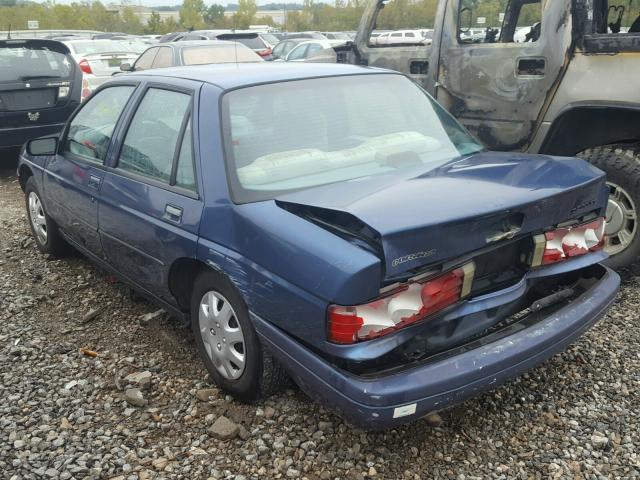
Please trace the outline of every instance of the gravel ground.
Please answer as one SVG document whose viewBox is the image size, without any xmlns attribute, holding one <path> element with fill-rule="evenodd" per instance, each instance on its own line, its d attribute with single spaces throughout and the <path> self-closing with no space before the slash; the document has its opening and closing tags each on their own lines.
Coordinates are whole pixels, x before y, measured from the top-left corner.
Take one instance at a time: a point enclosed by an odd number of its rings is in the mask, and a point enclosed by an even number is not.
<svg viewBox="0 0 640 480">
<path fill-rule="evenodd" d="M 228 478 L 237 480 L 259 478 L 355 479 L 370 478 L 640 478 L 640 386 L 639 279 L 627 273 L 618 300 L 608 316 L 569 350 L 522 377 L 483 396 L 441 413 L 442 423 L 424 420 L 384 433 L 365 433 L 352 427 L 293 388 L 252 406 L 240 404 L 208 385 L 189 330 L 161 314 L 142 322 L 143 316 L 158 309 L 133 297 L 125 287 L 77 254 L 61 260 L 51 260 L 38 253 L 28 231 L 21 190 L 11 170 L 0 174 L 0 447 L 0 477 L 17 479 L 38 478 Z"/>
</svg>

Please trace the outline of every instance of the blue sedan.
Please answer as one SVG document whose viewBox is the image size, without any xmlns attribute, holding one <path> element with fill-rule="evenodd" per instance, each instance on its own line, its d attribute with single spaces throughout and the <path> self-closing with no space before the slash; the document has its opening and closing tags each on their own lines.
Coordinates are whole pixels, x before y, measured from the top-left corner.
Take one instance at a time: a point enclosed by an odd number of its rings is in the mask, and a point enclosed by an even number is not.
<svg viewBox="0 0 640 480">
<path fill-rule="evenodd" d="M 322 64 L 241 64 L 164 69 L 118 77 L 101 87 L 76 111 L 59 136 L 32 139 L 23 150 L 18 169 L 32 231 L 40 251 L 57 256 L 71 245 L 191 326 L 203 361 L 218 386 L 247 402 L 274 391 L 288 373 L 304 391 L 366 429 L 389 428 L 457 403 L 522 373 L 565 348 L 601 318 L 615 298 L 619 276 L 601 264 L 607 191 L 603 172 L 580 159 L 488 152 L 424 91 L 399 73 L 353 66 Z"/>
</svg>

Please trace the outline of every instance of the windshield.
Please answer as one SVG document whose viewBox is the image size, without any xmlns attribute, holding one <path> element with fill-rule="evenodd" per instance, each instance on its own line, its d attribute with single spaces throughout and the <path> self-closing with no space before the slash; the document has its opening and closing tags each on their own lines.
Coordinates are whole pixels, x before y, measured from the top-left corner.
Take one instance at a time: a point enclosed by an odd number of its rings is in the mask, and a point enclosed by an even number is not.
<svg viewBox="0 0 640 480">
<path fill-rule="evenodd" d="M 107 40 L 93 40 L 95 41 L 77 42 L 70 43 L 71 48 L 78 54 L 83 55 L 87 55 L 104 53 L 125 52 L 132 52 L 134 51 L 132 47 L 129 43 L 119 41 Z"/>
<path fill-rule="evenodd" d="M 226 159 L 234 200 L 240 203 L 270 199 L 282 193 L 331 183 L 411 171 L 423 173 L 461 156 L 477 152 L 483 149 L 459 124 L 422 90 L 404 76 L 393 74 L 377 74 L 312 79 L 253 86 L 229 92 L 223 97 L 222 110 Z"/>
<path fill-rule="evenodd" d="M 252 62 L 259 62 L 264 61 L 254 51 L 241 44 L 236 45 L 232 44 L 226 45 L 209 46 L 195 47 L 182 48 L 183 65 L 193 65 L 223 63 Z"/>
<path fill-rule="evenodd" d="M 73 63 L 64 54 L 42 48 L 29 48 L 25 46 L 14 45 L 14 46 L 0 48 L 0 82 L 10 82 L 31 80 L 40 78 L 45 79 L 58 79 L 62 78 L 66 79 L 70 77 L 74 67 Z"/>
</svg>

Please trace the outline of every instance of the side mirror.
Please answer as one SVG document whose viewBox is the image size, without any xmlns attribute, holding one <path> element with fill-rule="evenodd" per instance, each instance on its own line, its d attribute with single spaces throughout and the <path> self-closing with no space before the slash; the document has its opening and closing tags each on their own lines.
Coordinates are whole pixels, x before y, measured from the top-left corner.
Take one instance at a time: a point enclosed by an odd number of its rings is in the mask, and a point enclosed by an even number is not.
<svg viewBox="0 0 640 480">
<path fill-rule="evenodd" d="M 459 33 L 469 33 L 472 26 L 473 17 L 471 8 L 465 7 L 460 10 L 459 15 L 459 20 L 458 25 Z"/>
<path fill-rule="evenodd" d="M 33 139 L 27 142 L 26 146 L 26 150 L 29 155 L 36 156 L 40 156 L 55 155 L 57 152 L 58 142 L 58 138 L 54 137 L 48 137 L 44 138 L 39 138 Z"/>
<path fill-rule="evenodd" d="M 132 65 L 129 63 L 124 63 L 120 64 L 120 70 L 124 72 L 134 71 L 133 70 Z"/>
</svg>

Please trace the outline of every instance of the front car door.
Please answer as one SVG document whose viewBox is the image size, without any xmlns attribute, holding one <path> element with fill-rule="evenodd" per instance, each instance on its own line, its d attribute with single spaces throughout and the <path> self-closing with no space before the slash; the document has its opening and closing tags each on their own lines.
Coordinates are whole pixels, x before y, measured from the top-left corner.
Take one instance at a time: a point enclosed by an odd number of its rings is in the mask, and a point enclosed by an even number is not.
<svg viewBox="0 0 640 480">
<path fill-rule="evenodd" d="M 99 195 L 104 174 L 104 163 L 111 144 L 111 138 L 117 123 L 135 88 L 135 84 L 109 86 L 97 91 L 77 112 L 68 125 L 62 135 L 58 154 L 50 159 L 46 166 L 44 178 L 44 191 L 49 212 L 72 242 L 96 255 L 101 257 L 102 250 L 97 230 L 97 199 Z"/>
<path fill-rule="evenodd" d="M 149 292 L 168 301 L 172 300 L 168 287 L 168 275 L 173 262 L 179 258 L 194 258 L 196 254 L 197 237 L 202 208 L 201 187 L 197 185 L 196 162 L 198 151 L 193 132 L 198 132 L 197 109 L 200 83 L 174 79 L 174 85 L 147 84 L 136 100 L 135 108 L 117 135 L 118 147 L 109 160 L 100 198 L 99 216 L 100 236 L 108 260 L 121 274 Z"/>
<path fill-rule="evenodd" d="M 571 31 L 571 2 L 554 0 L 448 0 L 441 34 L 436 86 L 436 98 L 489 148 L 499 150 L 524 150 L 533 137 L 547 106 L 547 101 L 553 97 L 557 80 L 563 74 L 572 44 Z M 478 35 L 470 27 L 481 27 L 486 33 Z"/>
<path fill-rule="evenodd" d="M 408 75 L 418 83 L 426 87 L 430 64 L 431 46 L 426 45 L 421 37 L 404 37 L 402 32 L 388 32 L 372 37 L 372 32 L 377 29 L 394 30 L 419 28 L 424 29 L 433 29 L 437 21 L 438 4 L 445 0 L 427 0 L 413 3 L 402 0 L 370 0 L 367 4 L 363 13 L 355 40 L 356 56 L 355 63 L 399 71 Z"/>
</svg>

